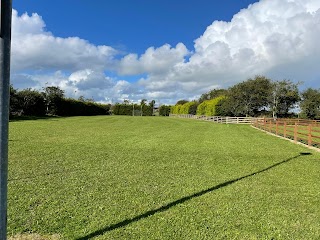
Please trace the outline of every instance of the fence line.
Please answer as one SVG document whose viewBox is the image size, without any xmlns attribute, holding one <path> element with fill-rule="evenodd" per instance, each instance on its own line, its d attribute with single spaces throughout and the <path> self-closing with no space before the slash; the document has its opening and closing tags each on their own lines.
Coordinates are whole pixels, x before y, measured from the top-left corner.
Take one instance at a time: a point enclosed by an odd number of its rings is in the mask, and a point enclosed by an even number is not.
<svg viewBox="0 0 320 240">
<path fill-rule="evenodd" d="M 319 150 L 320 148 L 320 120 L 294 119 L 281 119 L 265 118 L 243 117 L 232 117 L 210 116 L 199 115 L 183 114 L 169 114 L 170 117 L 182 118 L 186 118 L 207 121 L 225 124 L 250 124 L 254 127 L 287 139 L 291 140 L 296 143 L 301 143 Z"/>
<path fill-rule="evenodd" d="M 212 116 L 197 115 L 187 114 L 170 114 L 170 117 L 182 118 L 186 118 L 200 120 L 213 122 L 227 124 L 252 124 L 256 119 L 260 119 L 261 118 L 245 117 L 230 117 Z"/>
<path fill-rule="evenodd" d="M 299 142 L 312 147 L 320 148 L 320 121 L 313 120 L 297 119 L 281 119 L 265 118 L 257 119 L 252 122 L 252 126 L 285 138 L 290 139 L 297 143 Z"/>
</svg>

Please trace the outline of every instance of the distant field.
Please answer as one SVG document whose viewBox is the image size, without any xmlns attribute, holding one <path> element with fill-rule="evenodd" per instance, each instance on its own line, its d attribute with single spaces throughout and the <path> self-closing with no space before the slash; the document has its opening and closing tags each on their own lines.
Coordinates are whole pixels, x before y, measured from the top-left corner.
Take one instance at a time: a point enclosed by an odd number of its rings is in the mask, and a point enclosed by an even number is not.
<svg viewBox="0 0 320 240">
<path fill-rule="evenodd" d="M 8 236 L 24 233 L 31 233 L 46 236 L 54 235 L 64 239 L 157 239 L 320 239 L 320 154 L 290 142 L 271 136 L 247 126 L 218 124 L 193 120 L 158 117 L 126 117 L 109 116 L 105 117 L 79 117 L 18 121 L 10 123 Z"/>
</svg>

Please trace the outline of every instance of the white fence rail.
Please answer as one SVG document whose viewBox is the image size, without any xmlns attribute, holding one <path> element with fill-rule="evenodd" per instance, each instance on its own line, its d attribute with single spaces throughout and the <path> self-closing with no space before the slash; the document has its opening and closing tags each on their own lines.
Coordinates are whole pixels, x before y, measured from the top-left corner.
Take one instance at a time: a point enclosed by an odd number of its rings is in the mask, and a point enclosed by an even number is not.
<svg viewBox="0 0 320 240">
<path fill-rule="evenodd" d="M 182 118 L 186 118 L 199 120 L 208 121 L 219 123 L 228 124 L 251 124 L 258 119 L 260 119 L 261 118 L 245 117 L 230 117 L 212 116 L 195 115 L 187 114 L 170 114 L 170 117 Z"/>
</svg>

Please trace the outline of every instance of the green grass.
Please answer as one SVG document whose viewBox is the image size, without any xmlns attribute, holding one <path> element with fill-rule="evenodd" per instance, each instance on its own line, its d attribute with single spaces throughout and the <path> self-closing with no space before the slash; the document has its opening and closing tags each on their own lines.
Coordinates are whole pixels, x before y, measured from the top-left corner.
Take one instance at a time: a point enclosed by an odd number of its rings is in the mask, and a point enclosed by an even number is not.
<svg viewBox="0 0 320 240">
<path fill-rule="evenodd" d="M 18 121 L 10 123 L 8 222 L 8 236 L 24 233 L 33 233 L 45 236 L 58 235 L 63 239 L 86 239 L 90 237 L 97 239 L 317 239 L 320 235 L 320 154 L 278 138 L 268 135 L 249 126 L 225 125 L 186 119 L 176 119 L 157 117 L 81 117 Z M 310 152 L 310 155 L 301 155 L 302 152 Z"/>
<path fill-rule="evenodd" d="M 297 134 L 297 141 L 298 141 L 307 145 L 308 143 L 308 136 L 309 132 L 308 125 L 298 125 Z M 320 125 L 312 125 L 311 133 L 312 137 L 312 145 L 315 147 L 320 148 Z M 269 132 L 279 135 L 284 137 L 284 129 L 285 131 L 284 125 L 279 125 L 278 128 L 278 134 L 277 133 L 276 126 L 275 124 L 271 125 L 267 124 L 266 127 L 262 126 L 260 126 L 260 128 Z M 287 125 L 286 128 L 286 138 L 294 140 L 295 125 Z"/>
</svg>

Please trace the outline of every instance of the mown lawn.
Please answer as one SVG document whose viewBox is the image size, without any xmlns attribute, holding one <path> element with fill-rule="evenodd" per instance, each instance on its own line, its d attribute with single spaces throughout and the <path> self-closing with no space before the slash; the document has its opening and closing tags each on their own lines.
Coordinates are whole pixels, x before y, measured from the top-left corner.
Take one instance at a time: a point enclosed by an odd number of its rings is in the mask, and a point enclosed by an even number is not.
<svg viewBox="0 0 320 240">
<path fill-rule="evenodd" d="M 261 132 L 248 126 L 224 125 L 186 119 L 177 119 L 157 117 L 125 117 L 107 116 L 105 117 L 81 117 L 18 121 L 10 123 L 8 236 L 12 236 L 21 233 L 34 233 L 46 236 L 57 234 L 63 239 L 262 239 L 320 239 L 320 154 L 303 147 Z"/>
</svg>

